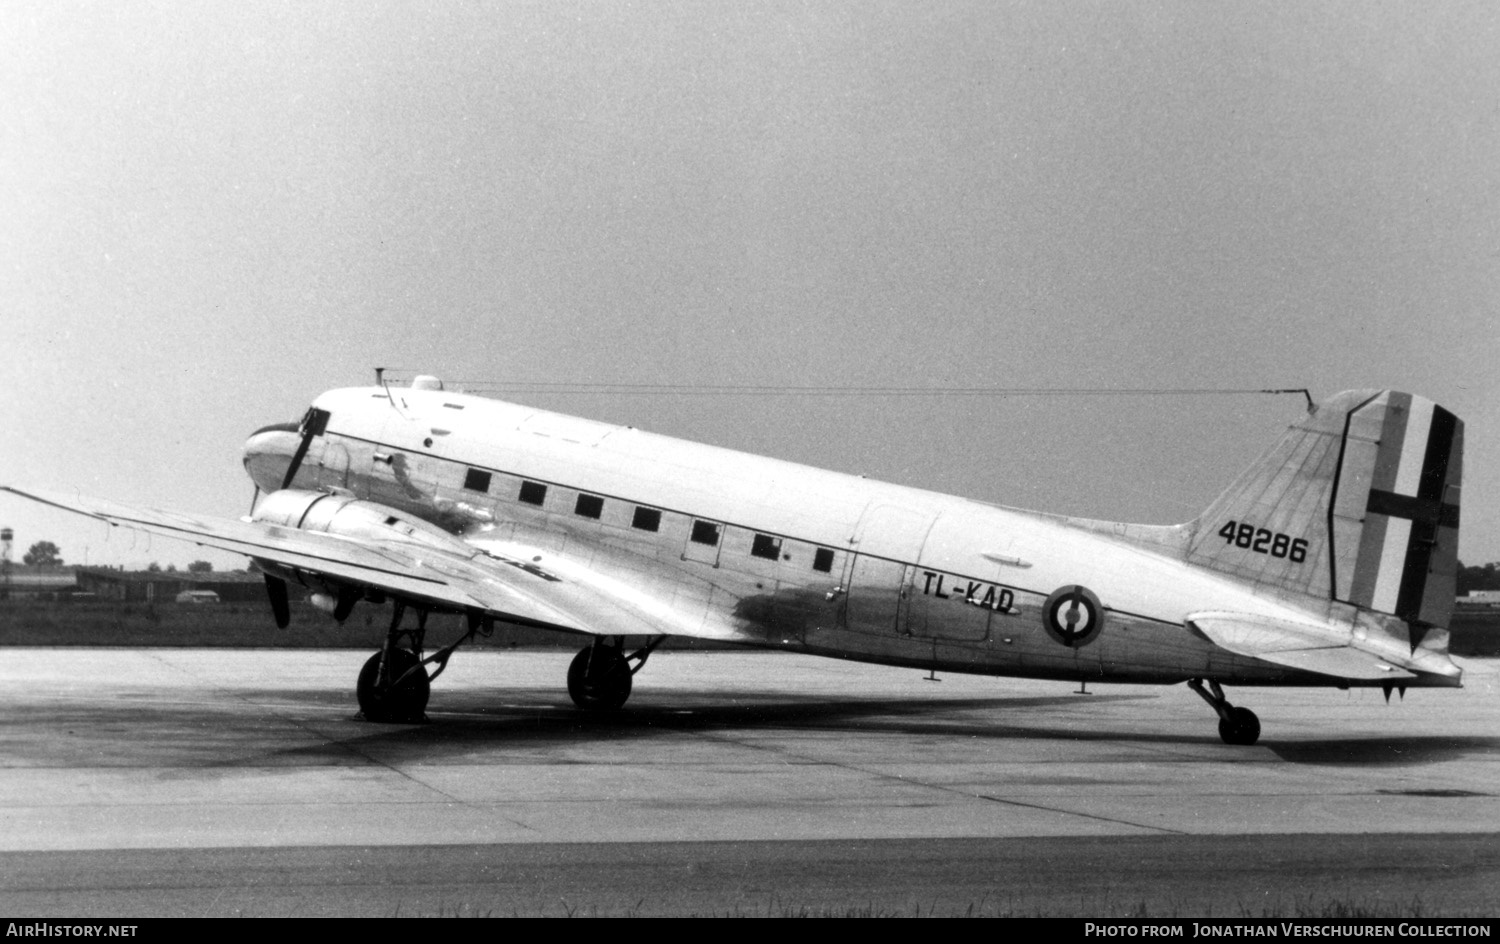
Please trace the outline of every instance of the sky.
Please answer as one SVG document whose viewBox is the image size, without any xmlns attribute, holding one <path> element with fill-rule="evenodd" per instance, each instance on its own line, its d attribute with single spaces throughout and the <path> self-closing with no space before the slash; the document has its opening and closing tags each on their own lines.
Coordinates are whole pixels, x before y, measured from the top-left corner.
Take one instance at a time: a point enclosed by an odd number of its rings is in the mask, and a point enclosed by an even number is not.
<svg viewBox="0 0 1500 944">
<path fill-rule="evenodd" d="M 1317 399 L 1348 388 L 1397 388 L 1434 399 L 1467 421 L 1461 560 L 1500 561 L 1500 8 L 1488 3 L 685 2 L 84 4 L 17 0 L 0 6 L 0 482 L 236 517 L 252 500 L 240 449 L 256 427 L 296 419 L 322 390 L 370 383 L 379 364 L 476 384 L 572 384 L 570 390 L 509 396 L 534 405 L 1002 504 L 1113 520 L 1170 523 L 1192 519 L 1305 408 L 1299 395 L 880 396 L 706 395 L 705 385 L 1127 390 L 1309 388 Z M 3 496 L 0 525 L 14 528 L 17 560 L 34 541 L 52 540 L 69 563 L 244 566 L 243 558 L 125 532 Z M 629 395 L 586 389 L 589 384 L 668 384 L 689 390 Z"/>
</svg>

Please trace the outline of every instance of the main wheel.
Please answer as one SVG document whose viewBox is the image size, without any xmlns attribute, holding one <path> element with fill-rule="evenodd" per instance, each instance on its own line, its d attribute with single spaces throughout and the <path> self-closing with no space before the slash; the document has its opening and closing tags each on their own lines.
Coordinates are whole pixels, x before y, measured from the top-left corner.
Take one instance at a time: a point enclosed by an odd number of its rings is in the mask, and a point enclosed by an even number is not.
<svg viewBox="0 0 1500 944">
<path fill-rule="evenodd" d="M 1248 746 L 1256 743 L 1260 733 L 1260 722 L 1254 712 L 1249 709 L 1241 707 L 1230 708 L 1230 717 L 1219 721 L 1219 731 L 1221 738 L 1226 744 Z"/>
<path fill-rule="evenodd" d="M 417 656 L 408 649 L 396 649 L 391 652 L 386 684 L 382 684 L 380 678 L 382 653 L 376 652 L 364 665 L 359 674 L 357 684 L 357 699 L 365 720 L 384 723 L 408 723 L 422 721 L 430 693 L 430 681 L 424 669 L 419 668 L 407 676 L 408 670 L 418 666 Z"/>
<path fill-rule="evenodd" d="M 619 709 L 627 701 L 632 689 L 632 675 L 627 660 L 619 650 L 604 646 L 591 646 L 581 650 L 572 661 L 568 671 L 567 680 L 569 695 L 577 706 L 586 710 L 610 711 Z"/>
</svg>

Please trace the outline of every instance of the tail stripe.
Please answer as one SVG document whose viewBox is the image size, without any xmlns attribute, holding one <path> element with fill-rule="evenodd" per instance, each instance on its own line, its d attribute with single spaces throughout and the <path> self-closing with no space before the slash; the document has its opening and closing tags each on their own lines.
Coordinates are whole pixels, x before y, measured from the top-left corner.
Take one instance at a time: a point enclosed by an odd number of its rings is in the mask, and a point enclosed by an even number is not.
<svg viewBox="0 0 1500 944">
<path fill-rule="evenodd" d="M 1367 561 L 1362 555 L 1360 571 L 1368 567 L 1374 574 L 1368 598 L 1352 601 L 1389 614 L 1395 612 L 1411 536 L 1411 521 L 1399 518 L 1388 518 L 1373 528 L 1367 523 L 1371 535 L 1378 534 L 1377 552 Z M 1360 580 L 1361 573 L 1356 575 L 1356 586 L 1368 585 L 1367 581 Z"/>
<path fill-rule="evenodd" d="M 1457 425 L 1454 415 L 1426 400 L 1395 393 L 1385 405 L 1384 417 L 1366 504 L 1360 551 L 1347 602 L 1400 616 L 1408 621 L 1423 621 L 1423 605 L 1440 526 L 1456 527 L 1458 505 L 1444 504 Z"/>
<path fill-rule="evenodd" d="M 1455 431 L 1455 416 L 1440 407 L 1434 407 L 1431 413 L 1430 430 L 1417 489 L 1415 508 L 1411 509 L 1411 534 L 1405 557 L 1405 568 L 1395 613 L 1408 621 L 1422 621 L 1423 601 L 1434 552 L 1438 545 L 1438 528 L 1447 515 L 1456 522 L 1459 506 L 1443 504 Z"/>
<path fill-rule="evenodd" d="M 1383 398 L 1361 406 L 1359 411 L 1378 421 L 1373 466 L 1359 510 L 1363 526 L 1348 602 L 1389 613 L 1395 610 L 1410 537 L 1410 520 L 1383 514 L 1371 514 L 1370 497 L 1379 494 L 1396 496 L 1405 456 L 1408 480 L 1414 480 L 1421 470 L 1411 471 L 1421 460 L 1411 458 L 1407 434 L 1413 398 L 1408 394 L 1392 393 Z M 1421 444 L 1425 455 L 1425 438 Z M 1418 418 L 1418 425 L 1426 425 Z"/>
</svg>

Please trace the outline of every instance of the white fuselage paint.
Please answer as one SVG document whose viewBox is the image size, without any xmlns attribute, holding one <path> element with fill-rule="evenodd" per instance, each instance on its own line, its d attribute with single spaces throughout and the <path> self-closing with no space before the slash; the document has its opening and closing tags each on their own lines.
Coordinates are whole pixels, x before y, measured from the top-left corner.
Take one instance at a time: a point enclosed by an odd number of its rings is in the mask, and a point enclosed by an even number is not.
<svg viewBox="0 0 1500 944">
<path fill-rule="evenodd" d="M 331 391 L 314 403 L 331 414 L 325 434 L 314 441 L 296 477 L 295 487 L 340 489 L 440 524 L 474 543 L 493 542 L 535 550 L 558 573 L 577 567 L 650 605 L 661 630 L 883 663 L 987 674 L 1171 682 L 1199 676 L 1264 684 L 1331 684 L 1333 680 L 1236 656 L 1205 641 L 1184 625 L 1185 615 L 1208 608 L 1327 625 L 1332 632 L 1348 631 L 1328 620 L 1327 605 L 1310 599 L 1306 608 L 1243 582 L 1183 563 L 1174 552 L 1066 524 L 1059 519 L 452 392 L 374 387 Z M 1042 607 L 1051 592 L 1068 585 L 1086 586 L 1104 606 L 1104 628 L 1087 646 L 1067 647 L 1044 631 Z M 272 466 L 247 464 L 263 490 L 282 484 Z M 718 526 L 717 545 L 692 541 L 695 521 Z M 656 531 L 636 527 L 636 508 L 661 513 Z M 598 519 L 578 513 L 580 495 L 603 499 Z M 524 481 L 533 500 L 544 485 L 541 505 L 521 500 Z M 464 487 L 487 476 L 485 491 Z"/>
<path fill-rule="evenodd" d="M 1378 574 L 1372 596 L 1372 608 L 1387 613 L 1396 612 L 1413 522 L 1408 518 L 1388 517 L 1386 524 Z M 1418 401 L 1409 408 L 1393 492 L 1402 496 L 1414 496 L 1418 494 L 1432 420 L 1434 405 L 1428 401 Z"/>
</svg>

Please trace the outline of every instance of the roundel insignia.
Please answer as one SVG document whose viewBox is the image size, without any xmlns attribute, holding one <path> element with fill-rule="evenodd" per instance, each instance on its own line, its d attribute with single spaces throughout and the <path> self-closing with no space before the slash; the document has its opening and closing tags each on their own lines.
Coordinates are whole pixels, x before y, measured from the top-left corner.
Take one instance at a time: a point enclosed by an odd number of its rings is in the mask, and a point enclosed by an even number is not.
<svg viewBox="0 0 1500 944">
<path fill-rule="evenodd" d="M 1097 597 L 1082 585 L 1068 585 L 1058 589 L 1049 596 L 1042 610 L 1043 623 L 1047 632 L 1060 643 L 1071 648 L 1087 645 L 1097 637 L 1104 624 L 1104 612 Z"/>
</svg>

